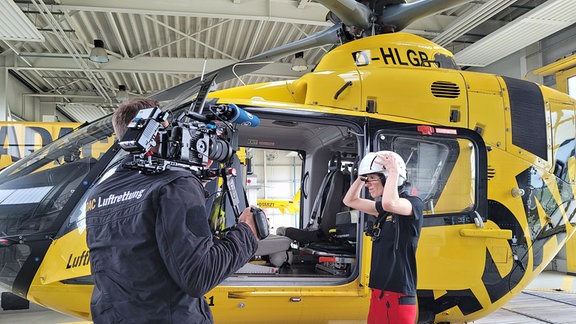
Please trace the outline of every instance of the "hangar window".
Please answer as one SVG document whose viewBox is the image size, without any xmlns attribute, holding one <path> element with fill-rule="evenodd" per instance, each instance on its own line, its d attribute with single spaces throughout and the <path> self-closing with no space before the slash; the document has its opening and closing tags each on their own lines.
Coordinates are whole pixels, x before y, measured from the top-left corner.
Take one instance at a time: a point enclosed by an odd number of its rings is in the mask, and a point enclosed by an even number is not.
<svg viewBox="0 0 576 324">
<path fill-rule="evenodd" d="M 576 67 L 572 67 L 567 69 L 555 72 L 556 82 L 556 88 L 560 91 L 568 94 L 574 98 L 576 98 Z"/>
<path fill-rule="evenodd" d="M 271 233 L 275 233 L 278 227 L 299 227 L 300 187 L 302 168 L 302 153 L 297 151 L 259 148 L 245 148 L 245 181 L 244 185 L 249 205 L 257 205 L 265 211 L 268 219 Z"/>
</svg>

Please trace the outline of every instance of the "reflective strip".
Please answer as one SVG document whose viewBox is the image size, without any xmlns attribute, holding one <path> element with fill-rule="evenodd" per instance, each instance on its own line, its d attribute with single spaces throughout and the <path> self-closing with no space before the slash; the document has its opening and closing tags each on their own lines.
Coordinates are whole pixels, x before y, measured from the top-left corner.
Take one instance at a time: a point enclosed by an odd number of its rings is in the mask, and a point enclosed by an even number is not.
<svg viewBox="0 0 576 324">
<path fill-rule="evenodd" d="M 23 204 L 38 203 L 49 193 L 53 186 L 44 186 L 46 187 L 41 187 L 18 189 L 6 189 L 0 190 L 0 205 L 14 205 Z"/>
</svg>

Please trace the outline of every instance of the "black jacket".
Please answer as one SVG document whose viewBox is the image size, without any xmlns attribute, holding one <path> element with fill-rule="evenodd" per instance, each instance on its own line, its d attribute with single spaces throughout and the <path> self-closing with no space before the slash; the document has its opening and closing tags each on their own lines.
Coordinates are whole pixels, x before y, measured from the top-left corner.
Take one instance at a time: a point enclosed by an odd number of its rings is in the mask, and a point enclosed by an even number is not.
<svg viewBox="0 0 576 324">
<path fill-rule="evenodd" d="M 257 250 L 257 241 L 247 224 L 240 223 L 222 239 L 215 239 L 211 234 L 205 209 L 205 195 L 201 182 L 188 171 L 168 171 L 154 175 L 147 175 L 120 167 L 114 174 L 95 188 L 87 204 L 87 243 L 90 250 L 91 268 L 95 283 L 91 304 L 92 320 L 97 323 L 209 323 L 213 321 L 210 309 L 203 295 L 245 264 Z"/>
</svg>

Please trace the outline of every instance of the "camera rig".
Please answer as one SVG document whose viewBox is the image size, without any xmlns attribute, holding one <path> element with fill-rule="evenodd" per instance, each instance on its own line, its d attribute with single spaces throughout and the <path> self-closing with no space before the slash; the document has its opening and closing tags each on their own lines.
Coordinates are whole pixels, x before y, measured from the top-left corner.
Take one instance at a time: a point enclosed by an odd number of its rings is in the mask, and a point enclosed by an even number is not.
<svg viewBox="0 0 576 324">
<path fill-rule="evenodd" d="M 235 152 L 231 143 L 236 142 L 234 137 L 237 129 L 234 125 L 258 126 L 260 119 L 233 104 L 220 104 L 206 103 L 207 94 L 211 88 L 214 77 L 204 81 L 196 98 L 190 107 L 173 120 L 169 122 L 170 112 L 162 110 L 158 107 L 152 107 L 139 110 L 134 119 L 129 123 L 127 132 L 119 142 L 120 147 L 132 155 L 132 160 L 123 164 L 124 167 L 138 170 L 143 173 L 150 174 L 163 172 L 174 167 L 188 169 L 202 181 L 211 180 L 221 175 L 237 220 L 240 215 L 239 201 L 231 172 L 227 172 Z M 260 208 L 252 208 L 259 238 L 265 238 L 268 234 L 268 228 L 265 214 Z M 205 106 L 210 110 L 208 114 L 202 114 Z M 217 168 L 209 168 L 212 162 L 216 164 Z M 224 168 L 219 167 L 222 162 Z"/>
<path fill-rule="evenodd" d="M 210 172 L 208 168 L 210 161 L 225 163 L 233 157 L 233 151 L 230 142 L 234 129 L 223 122 L 216 122 L 217 119 L 224 120 L 220 115 L 213 114 L 203 115 L 191 112 L 186 112 L 173 122 L 168 121 L 169 112 L 163 112 L 157 107 L 141 109 L 128 126 L 128 131 L 119 143 L 124 150 L 132 154 L 133 160 L 124 166 L 138 170 L 144 173 L 157 173 L 162 172 L 172 167 L 177 167 L 189 169 L 197 175 L 202 180 L 216 176 L 216 172 Z M 212 110 L 217 111 L 225 109 L 220 106 L 211 107 Z"/>
<path fill-rule="evenodd" d="M 232 124 L 256 127 L 259 123 L 259 119 L 233 104 L 219 105 L 206 102 L 207 94 L 213 86 L 215 76 L 203 81 L 198 94 L 191 106 L 171 122 L 167 119 L 172 114 L 168 111 L 164 112 L 158 107 L 152 107 L 140 110 L 135 118 L 129 123 L 127 132 L 119 143 L 122 148 L 133 155 L 133 161 L 125 164 L 126 167 L 137 169 L 144 173 L 155 173 L 162 172 L 172 167 L 182 167 L 192 170 L 201 180 L 210 179 L 218 175 L 216 171 L 208 169 L 210 161 L 221 163 L 229 162 L 234 154 L 231 143 L 236 129 Z M 209 109 L 209 114 L 202 114 L 206 105 Z"/>
</svg>

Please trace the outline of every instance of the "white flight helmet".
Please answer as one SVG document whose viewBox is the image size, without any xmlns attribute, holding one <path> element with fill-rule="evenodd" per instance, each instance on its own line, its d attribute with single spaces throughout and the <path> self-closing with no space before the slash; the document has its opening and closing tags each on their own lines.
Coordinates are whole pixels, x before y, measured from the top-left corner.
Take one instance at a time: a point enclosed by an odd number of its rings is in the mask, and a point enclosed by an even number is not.
<svg viewBox="0 0 576 324">
<path fill-rule="evenodd" d="M 367 153 L 360 163 L 358 169 L 358 175 L 365 175 L 375 173 L 382 173 L 387 179 L 388 175 L 388 170 L 385 169 L 383 165 L 374 162 L 377 157 L 377 153 L 387 153 L 395 155 L 396 159 L 398 163 L 398 186 L 402 186 L 406 180 L 406 165 L 404 161 L 400 155 L 394 152 L 390 151 L 381 151 L 379 152 L 373 152 Z"/>
</svg>

